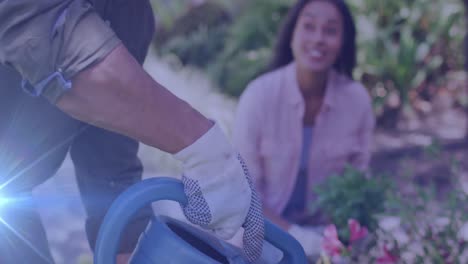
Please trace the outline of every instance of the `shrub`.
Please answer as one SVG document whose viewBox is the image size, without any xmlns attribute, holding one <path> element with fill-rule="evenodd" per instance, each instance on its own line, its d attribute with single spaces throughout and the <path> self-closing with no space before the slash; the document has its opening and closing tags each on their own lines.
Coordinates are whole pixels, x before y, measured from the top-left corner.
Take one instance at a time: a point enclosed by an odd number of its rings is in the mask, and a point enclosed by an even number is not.
<svg viewBox="0 0 468 264">
<path fill-rule="evenodd" d="M 459 55 L 462 50 L 463 34 L 463 15 L 461 2 L 457 0 L 437 1 L 428 0 L 398 1 L 387 2 L 367 0 L 350 0 L 358 26 L 359 43 L 358 68 L 354 75 L 366 84 L 370 89 L 378 116 L 383 116 L 387 112 L 394 110 L 395 120 L 403 107 L 411 106 L 411 98 L 420 98 L 430 101 L 436 91 L 429 91 L 426 87 L 428 83 L 437 84 L 443 80 L 448 71 L 462 68 L 463 62 L 463 57 Z M 390 103 L 392 97 L 397 97 L 398 101 Z M 390 122 L 390 126 L 395 126 L 394 122 Z"/>
<path fill-rule="evenodd" d="M 174 54 L 182 65 L 188 65 L 203 68 L 207 67 L 221 51 L 224 46 L 224 41 L 227 31 L 227 25 L 222 25 L 215 27 L 210 27 L 202 25 L 195 30 L 184 36 L 178 36 L 171 38 L 159 49 L 159 53 L 163 56 L 169 54 Z"/>
<path fill-rule="evenodd" d="M 386 196 L 391 187 L 390 181 L 382 177 L 368 177 L 363 173 L 348 166 L 342 174 L 333 176 L 328 178 L 321 184 L 315 187 L 314 189 L 318 196 L 314 208 L 320 208 L 330 219 L 333 224 L 337 227 L 340 240 L 346 243 L 349 239 L 348 224 L 348 219 L 355 219 L 362 225 L 366 227 L 372 232 L 377 228 L 377 220 L 374 216 L 385 211 Z"/>
<path fill-rule="evenodd" d="M 210 1 L 189 10 L 173 22 L 169 29 L 161 29 L 157 32 L 155 44 L 160 55 L 174 54 L 183 65 L 189 65 L 201 68 L 205 68 L 208 64 L 213 62 L 217 55 L 223 50 L 227 33 L 231 19 L 230 14 L 226 11 L 222 5 Z"/>
<path fill-rule="evenodd" d="M 222 90 L 228 94 L 238 96 L 241 94 L 248 82 L 265 69 L 271 54 L 271 49 L 281 22 L 287 12 L 292 1 L 290 0 L 280 0 L 276 1 L 266 0 L 256 0 L 248 3 L 239 17 L 235 18 L 235 22 L 230 28 L 225 47 L 210 69 L 210 71 Z"/>
</svg>

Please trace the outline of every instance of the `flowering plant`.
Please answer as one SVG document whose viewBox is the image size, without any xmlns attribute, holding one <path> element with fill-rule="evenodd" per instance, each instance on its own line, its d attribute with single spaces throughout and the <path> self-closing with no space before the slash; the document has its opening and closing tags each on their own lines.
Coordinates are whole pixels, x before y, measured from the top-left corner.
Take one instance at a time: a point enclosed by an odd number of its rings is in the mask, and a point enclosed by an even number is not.
<svg viewBox="0 0 468 264">
<path fill-rule="evenodd" d="M 317 198 L 310 209 L 314 214 L 317 210 L 323 213 L 328 220 L 336 226 L 339 239 L 347 245 L 350 241 L 349 219 L 354 219 L 367 228 L 372 233 L 377 227 L 377 220 L 375 216 L 385 211 L 385 205 L 387 197 L 387 193 L 391 191 L 392 186 L 388 179 L 377 175 L 370 177 L 364 173 L 349 166 L 339 175 L 335 175 L 326 179 L 326 180 L 314 188 Z"/>
<path fill-rule="evenodd" d="M 339 239 L 337 229 L 335 225 L 330 225 L 325 228 L 322 244 L 322 256 L 318 262 L 318 264 L 334 263 L 349 263 L 361 259 L 361 255 L 367 255 L 367 251 L 373 246 L 371 237 L 367 228 L 360 225 L 360 223 L 354 219 L 348 219 L 348 228 L 350 236 L 348 245 L 347 246 Z M 380 250 L 380 254 L 374 258 L 374 262 L 380 264 L 390 264 L 397 263 L 398 257 L 391 252 L 386 245 Z"/>
</svg>

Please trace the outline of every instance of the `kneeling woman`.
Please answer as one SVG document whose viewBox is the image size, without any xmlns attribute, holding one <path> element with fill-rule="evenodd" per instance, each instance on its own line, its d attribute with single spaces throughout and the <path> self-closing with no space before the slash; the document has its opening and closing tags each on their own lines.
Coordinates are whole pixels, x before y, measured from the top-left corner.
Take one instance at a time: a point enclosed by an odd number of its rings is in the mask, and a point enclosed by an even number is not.
<svg viewBox="0 0 468 264">
<path fill-rule="evenodd" d="M 362 84 L 354 80 L 352 75 L 356 62 L 355 25 L 348 7 L 343 0 L 300 0 L 290 11 L 277 41 L 277 45 L 270 70 L 250 83 L 240 99 L 234 130 L 234 141 L 245 159 L 262 197 L 266 215 L 274 222 L 290 232 L 302 245 L 309 256 L 320 254 L 320 234 L 318 226 L 327 224 L 327 220 L 318 212 L 309 212 L 310 204 L 315 200 L 313 187 L 328 177 L 343 170 L 346 164 L 365 171 L 370 157 L 370 145 L 374 128 L 374 118 L 370 97 Z"/>
</svg>

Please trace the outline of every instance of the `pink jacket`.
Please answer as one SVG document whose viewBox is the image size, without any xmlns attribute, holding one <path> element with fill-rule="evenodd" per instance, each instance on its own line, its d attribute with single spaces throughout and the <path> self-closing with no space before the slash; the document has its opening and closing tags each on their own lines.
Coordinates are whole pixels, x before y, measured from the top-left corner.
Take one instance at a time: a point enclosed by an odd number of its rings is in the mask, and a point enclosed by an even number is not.
<svg viewBox="0 0 468 264">
<path fill-rule="evenodd" d="M 240 99 L 233 134 L 234 143 L 245 160 L 261 194 L 264 205 L 280 215 L 285 208 L 293 190 L 299 169 L 302 144 L 302 136 L 304 108 L 304 101 L 299 89 L 295 71 L 295 64 L 292 63 L 284 67 L 261 76 L 250 83 Z M 334 173 L 339 173 L 347 163 L 364 171 L 367 167 L 370 157 L 370 147 L 374 126 L 374 118 L 370 98 L 365 88 L 360 84 L 332 70 L 329 74 L 326 92 L 322 108 L 316 119 L 311 147 L 309 151 L 308 170 L 308 202 L 314 199 L 312 188 L 320 181 Z"/>
</svg>

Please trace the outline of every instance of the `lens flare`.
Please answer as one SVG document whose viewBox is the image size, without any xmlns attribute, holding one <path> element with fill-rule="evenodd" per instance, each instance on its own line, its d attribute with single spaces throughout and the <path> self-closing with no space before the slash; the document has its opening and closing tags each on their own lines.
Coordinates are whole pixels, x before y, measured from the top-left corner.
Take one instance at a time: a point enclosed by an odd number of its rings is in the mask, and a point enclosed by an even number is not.
<svg viewBox="0 0 468 264">
<path fill-rule="evenodd" d="M 6 197 L 2 197 L 4 196 L 0 195 L 0 209 L 7 205 L 11 202 L 11 199 L 10 199 Z"/>
</svg>

